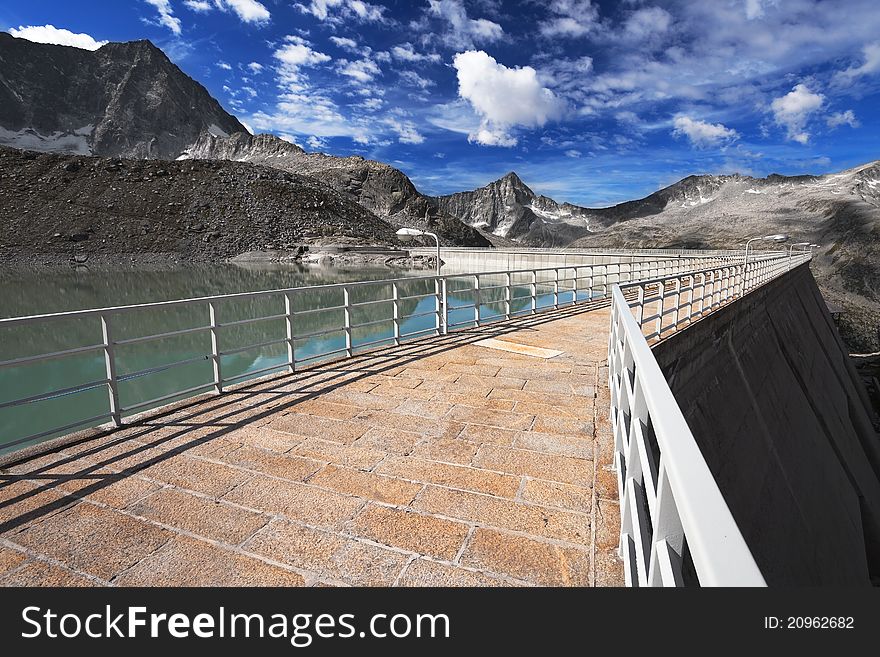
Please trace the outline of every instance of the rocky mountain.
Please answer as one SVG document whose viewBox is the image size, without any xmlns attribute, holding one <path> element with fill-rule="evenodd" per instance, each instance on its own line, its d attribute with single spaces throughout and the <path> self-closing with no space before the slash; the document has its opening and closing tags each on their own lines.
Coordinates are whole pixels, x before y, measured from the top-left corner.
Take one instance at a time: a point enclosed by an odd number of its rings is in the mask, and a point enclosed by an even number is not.
<svg viewBox="0 0 880 657">
<path fill-rule="evenodd" d="M 513 171 L 502 178 L 476 190 L 437 197 L 436 201 L 440 210 L 457 218 L 469 225 L 497 236 L 530 246 L 562 246 L 590 232 L 590 210 L 566 203 L 561 204 L 548 197 L 535 194 Z"/>
<path fill-rule="evenodd" d="M 33 150 L 143 158 L 175 158 L 204 132 L 222 135 L 245 131 L 244 125 L 224 110 L 202 85 L 186 75 L 149 41 L 110 43 L 95 51 L 35 43 L 0 31 L 0 144 Z"/>
<path fill-rule="evenodd" d="M 30 152 L 0 146 L 0 265 L 66 264 L 71 258 L 106 264 L 162 262 L 214 262 L 252 251 L 291 251 L 302 245 L 332 244 L 387 245 L 395 243 L 393 227 L 358 204 L 334 192 L 314 179 L 268 167 L 225 161 L 172 161 L 105 158 Z"/>
<path fill-rule="evenodd" d="M 437 233 L 445 244 L 467 246 L 490 246 L 489 240 L 477 230 L 442 210 L 435 199 L 421 194 L 406 175 L 390 165 L 356 156 L 340 157 L 317 153 L 307 153 L 302 149 L 271 135 L 252 135 L 240 133 L 225 137 L 204 132 L 195 144 L 184 153 L 183 158 L 231 160 L 259 164 L 310 177 L 320 181 L 344 197 L 358 203 L 395 227 L 412 227 Z"/>
<path fill-rule="evenodd" d="M 818 176 L 771 176 L 760 178 L 739 175 L 719 176 L 692 176 L 642 199 L 595 211 L 603 220 L 602 229 L 573 241 L 572 247 L 683 248 L 742 248 L 749 237 L 783 232 L 791 236 L 789 243 L 808 242 L 822 245 L 815 252 L 813 270 L 826 299 L 844 308 L 841 330 L 853 350 L 880 351 L 880 160 L 838 173 Z"/>
</svg>

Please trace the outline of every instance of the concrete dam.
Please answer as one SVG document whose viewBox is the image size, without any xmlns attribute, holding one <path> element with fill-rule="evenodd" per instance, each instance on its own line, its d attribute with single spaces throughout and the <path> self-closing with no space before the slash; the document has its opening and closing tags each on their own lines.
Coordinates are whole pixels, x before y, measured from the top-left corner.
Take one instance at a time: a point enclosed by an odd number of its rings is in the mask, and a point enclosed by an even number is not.
<svg viewBox="0 0 880 657">
<path fill-rule="evenodd" d="M 579 586 L 817 586 L 877 584 L 880 531 L 880 441 L 876 414 L 812 278 L 809 254 L 786 251 L 590 251 L 446 249 L 444 270 L 434 275 L 251 292 L 0 320 L 0 331 L 19 332 L 21 352 L 0 363 L 10 382 L 36 367 L 45 383 L 41 391 L 0 384 L 0 585 Z M 132 357 L 145 344 L 168 344 L 163 363 L 145 363 Z M 73 399 L 77 415 L 53 416 L 44 405 Z M 34 338 L 46 330 L 68 336 L 68 341 L 47 345 Z M 59 374 L 56 362 L 82 363 Z"/>
</svg>

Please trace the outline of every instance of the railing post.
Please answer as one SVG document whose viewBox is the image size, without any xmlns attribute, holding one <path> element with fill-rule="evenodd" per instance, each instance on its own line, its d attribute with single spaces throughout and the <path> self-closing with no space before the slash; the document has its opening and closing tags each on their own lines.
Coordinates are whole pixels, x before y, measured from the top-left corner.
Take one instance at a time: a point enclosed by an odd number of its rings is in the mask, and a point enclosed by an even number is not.
<svg viewBox="0 0 880 657">
<path fill-rule="evenodd" d="M 345 348 L 346 356 L 350 358 L 353 354 L 353 347 L 351 321 L 351 307 L 350 294 L 347 286 L 343 286 L 343 303 L 345 343 Z"/>
<path fill-rule="evenodd" d="M 215 306 L 213 302 L 208 302 L 209 312 L 209 321 L 211 340 L 211 358 L 213 366 L 214 384 L 214 389 L 217 394 L 222 393 L 222 380 L 221 359 L 219 345 L 219 328 Z"/>
<path fill-rule="evenodd" d="M 553 290 L 553 305 L 554 309 L 559 309 L 559 269 L 555 267 L 554 271 Z"/>
<path fill-rule="evenodd" d="M 511 318 L 511 275 L 508 271 L 505 276 L 504 302 L 504 307 L 505 319 L 508 320 Z"/>
<path fill-rule="evenodd" d="M 535 270 L 532 270 L 531 275 L 531 285 L 530 289 L 531 295 L 531 305 L 530 310 L 532 315 L 536 314 L 537 310 L 537 274 Z"/>
<path fill-rule="evenodd" d="M 113 333 L 109 314 L 101 314 L 101 323 L 104 349 L 106 376 L 108 380 L 108 389 L 110 413 L 114 426 L 120 427 L 122 423 L 121 418 L 121 408 L 119 400 L 118 384 L 113 337 Z"/>
<path fill-rule="evenodd" d="M 476 328 L 481 326 L 480 308 L 481 306 L 481 298 L 479 274 L 474 274 L 474 319 Z"/>
<path fill-rule="evenodd" d="M 442 335 L 446 335 L 448 333 L 447 300 L 447 281 L 445 277 L 439 280 L 440 288 L 440 295 L 439 299 L 440 307 L 440 330 Z"/>
<path fill-rule="evenodd" d="M 292 375 L 295 371 L 295 349 L 294 342 L 293 321 L 292 304 L 289 292 L 285 293 L 285 312 L 286 334 L 288 357 L 288 373 Z"/>
<path fill-rule="evenodd" d="M 400 324 L 399 301 L 399 292 L 397 283 L 395 281 L 392 285 L 392 311 L 393 337 L 395 346 L 400 346 Z"/>
</svg>

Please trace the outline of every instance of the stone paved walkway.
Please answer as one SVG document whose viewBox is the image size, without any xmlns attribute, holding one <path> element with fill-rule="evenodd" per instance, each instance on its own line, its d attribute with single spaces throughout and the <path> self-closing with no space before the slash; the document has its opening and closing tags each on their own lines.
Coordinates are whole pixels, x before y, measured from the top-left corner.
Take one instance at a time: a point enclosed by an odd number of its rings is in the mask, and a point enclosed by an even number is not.
<svg viewBox="0 0 880 657">
<path fill-rule="evenodd" d="M 55 452 L 0 469 L 0 585 L 367 585 L 371 586 L 622 585 L 622 566 L 616 555 L 619 528 L 616 480 L 611 468 L 613 445 L 607 414 L 607 369 L 608 309 L 577 308 L 416 343 L 260 382 L 224 395 L 190 402 L 120 431 L 86 437 Z M 547 359 L 472 344 L 488 338 L 558 350 L 563 354 Z"/>
</svg>

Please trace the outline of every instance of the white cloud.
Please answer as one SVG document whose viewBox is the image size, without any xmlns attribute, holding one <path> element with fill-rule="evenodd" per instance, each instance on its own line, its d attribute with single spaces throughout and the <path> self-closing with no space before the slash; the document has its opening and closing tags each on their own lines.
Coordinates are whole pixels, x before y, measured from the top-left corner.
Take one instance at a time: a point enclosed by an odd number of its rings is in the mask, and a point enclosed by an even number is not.
<svg viewBox="0 0 880 657">
<path fill-rule="evenodd" d="M 348 38 L 344 37 L 330 36 L 329 40 L 339 47 L 350 51 L 357 52 L 359 51 L 359 44 L 355 40 Z"/>
<path fill-rule="evenodd" d="M 381 74 L 381 70 L 377 64 L 369 59 L 363 59 L 355 61 L 344 60 L 339 60 L 338 69 L 341 74 L 350 78 L 356 82 L 362 84 L 366 84 L 373 81 L 377 76 Z"/>
<path fill-rule="evenodd" d="M 313 150 L 320 150 L 326 147 L 326 140 L 322 138 L 312 135 L 306 140 L 306 144 Z"/>
<path fill-rule="evenodd" d="M 215 65 L 219 68 L 223 70 L 232 70 L 232 66 L 227 63 L 223 61 L 220 61 Z"/>
<path fill-rule="evenodd" d="M 300 69 L 304 67 L 316 66 L 331 60 L 330 56 L 312 49 L 309 42 L 297 36 L 287 36 L 284 43 L 273 53 L 273 57 L 278 61 L 278 71 L 281 83 L 289 89 L 296 91 L 302 90 L 302 81 Z"/>
<path fill-rule="evenodd" d="M 184 5 L 194 12 L 201 13 L 206 13 L 212 11 L 213 5 L 207 0 L 184 0 Z"/>
<path fill-rule="evenodd" d="M 583 36 L 595 30 L 598 24 L 598 9 L 592 4 L 591 0 L 552 0 L 547 7 L 552 17 L 542 22 L 540 26 L 540 33 L 548 38 L 563 37 L 575 38 Z"/>
<path fill-rule="evenodd" d="M 423 54 L 415 51 L 413 44 L 407 42 L 391 48 L 391 55 L 396 59 L 407 62 L 417 62 L 428 61 L 437 63 L 441 61 L 440 55 L 436 53 Z"/>
<path fill-rule="evenodd" d="M 826 123 L 829 128 L 835 128 L 844 125 L 848 125 L 854 128 L 859 126 L 860 124 L 857 118 L 852 110 L 845 110 L 847 111 L 833 113 L 826 118 Z"/>
<path fill-rule="evenodd" d="M 735 140 L 739 135 L 735 130 L 728 128 L 721 123 L 713 124 L 686 116 L 680 115 L 674 118 L 673 123 L 674 127 L 673 136 L 686 136 L 695 147 L 702 148 L 717 146 Z"/>
<path fill-rule="evenodd" d="M 157 11 L 159 15 L 158 22 L 169 29 L 174 35 L 181 35 L 181 23 L 180 19 L 174 16 L 172 7 L 169 0 L 145 0 L 146 3 L 154 7 Z"/>
<path fill-rule="evenodd" d="M 404 70 L 399 75 L 402 82 L 408 86 L 415 87 L 424 90 L 434 86 L 436 83 L 432 80 L 423 77 L 414 71 Z"/>
<path fill-rule="evenodd" d="M 765 12 L 765 5 L 770 5 L 775 6 L 778 4 L 778 0 L 745 0 L 744 6 L 746 18 L 749 20 L 753 20 L 764 17 Z"/>
<path fill-rule="evenodd" d="M 485 145 L 513 146 L 518 142 L 510 133 L 513 127 L 532 127 L 543 126 L 547 121 L 561 117 L 565 105 L 552 91 L 542 86 L 534 69 L 530 67 L 509 68 L 499 63 L 483 51 L 469 51 L 455 55 L 454 66 L 457 71 L 459 96 L 468 101 L 482 120 L 479 131 L 468 136 L 470 140 Z"/>
<path fill-rule="evenodd" d="M 824 102 L 824 98 L 822 94 L 812 92 L 805 84 L 798 84 L 786 95 L 775 99 L 771 104 L 771 109 L 776 123 L 786 129 L 788 139 L 804 144 L 809 141 L 809 134 L 804 130 L 810 115 L 821 108 Z"/>
<path fill-rule="evenodd" d="M 575 149 L 565 150 L 565 156 L 570 158 L 574 158 L 576 159 L 581 157 L 582 155 L 581 151 Z"/>
<path fill-rule="evenodd" d="M 256 0 L 184 0 L 184 4 L 190 9 L 198 13 L 206 13 L 216 9 L 225 12 L 234 12 L 243 22 L 257 24 L 267 23 L 270 19 L 271 15 L 267 8 L 260 2 Z"/>
<path fill-rule="evenodd" d="M 425 139 L 423 135 L 419 133 L 414 124 L 410 121 L 403 121 L 393 118 L 388 118 L 385 122 L 398 137 L 398 141 L 401 143 L 418 145 L 424 143 Z"/>
<path fill-rule="evenodd" d="M 490 43 L 500 40 L 504 34 L 502 27 L 497 23 L 483 18 L 477 19 L 470 18 L 462 0 L 429 0 L 429 12 L 433 15 L 442 19 L 448 24 L 449 30 L 443 37 L 444 41 L 453 47 L 465 49 L 473 48 L 477 43 Z"/>
<path fill-rule="evenodd" d="M 263 69 L 263 65 L 257 62 L 250 62 L 247 66 L 250 71 L 255 74 L 261 73 Z"/>
<path fill-rule="evenodd" d="M 385 14 L 387 8 L 358 0 L 312 0 L 307 4 L 295 4 L 297 8 L 304 13 L 309 14 L 320 20 L 336 24 L 342 23 L 346 18 L 361 22 L 387 22 Z M 338 16 L 333 12 L 338 11 Z"/>
<path fill-rule="evenodd" d="M 9 33 L 15 37 L 38 43 L 61 45 L 94 51 L 108 43 L 107 41 L 98 41 L 88 34 L 72 32 L 66 29 L 57 28 L 50 24 L 42 26 L 21 26 L 9 29 Z"/>
<path fill-rule="evenodd" d="M 672 15 L 667 11 L 658 7 L 649 7 L 636 10 L 628 17 L 624 25 L 624 35 L 629 39 L 636 41 L 643 41 L 657 35 L 667 32 L 672 24 Z"/>
<path fill-rule="evenodd" d="M 863 76 L 872 74 L 880 71 L 880 42 L 865 45 L 862 50 L 864 60 L 861 65 L 849 68 L 836 74 L 834 79 L 835 83 L 847 85 L 851 83 L 856 79 Z"/>
</svg>

